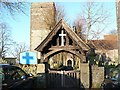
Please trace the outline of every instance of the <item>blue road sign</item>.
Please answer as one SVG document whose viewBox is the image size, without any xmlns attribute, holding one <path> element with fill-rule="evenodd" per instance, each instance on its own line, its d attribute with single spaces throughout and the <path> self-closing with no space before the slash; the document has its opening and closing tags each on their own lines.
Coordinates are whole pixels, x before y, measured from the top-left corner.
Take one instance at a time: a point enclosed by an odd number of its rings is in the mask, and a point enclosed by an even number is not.
<svg viewBox="0 0 120 90">
<path fill-rule="evenodd" d="M 20 53 L 20 64 L 37 64 L 37 62 L 36 53 L 34 52 L 29 52 L 31 51 L 27 52 Z"/>
</svg>

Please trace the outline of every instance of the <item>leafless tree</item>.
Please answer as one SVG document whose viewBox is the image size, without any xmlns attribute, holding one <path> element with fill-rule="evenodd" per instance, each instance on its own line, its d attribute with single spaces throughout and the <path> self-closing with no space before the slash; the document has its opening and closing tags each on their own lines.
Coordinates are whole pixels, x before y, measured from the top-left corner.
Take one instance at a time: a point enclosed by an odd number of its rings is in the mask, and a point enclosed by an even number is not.
<svg viewBox="0 0 120 90">
<path fill-rule="evenodd" d="M 118 34 L 117 30 L 113 29 L 109 31 L 109 34 L 113 35 L 117 35 Z"/>
<path fill-rule="evenodd" d="M 20 44 L 15 43 L 13 44 L 13 48 L 11 48 L 11 52 L 9 53 L 11 53 L 13 57 L 17 58 L 18 61 L 20 57 L 19 57 L 21 52 L 24 52 L 29 50 L 29 47 L 23 42 L 19 43 Z"/>
<path fill-rule="evenodd" d="M 103 4 L 94 2 L 86 2 L 83 7 L 83 10 L 81 14 L 83 16 L 78 16 L 83 18 L 78 18 L 78 17 L 76 18 L 80 20 L 77 21 L 85 20 L 84 21 L 85 24 L 81 26 L 84 27 L 84 32 L 86 35 L 86 43 L 88 43 L 88 39 L 93 39 L 101 37 L 99 36 L 105 29 L 109 23 L 107 20 L 109 19 L 110 15 L 110 13 L 106 10 L 104 9 Z M 77 24 L 76 25 L 77 27 Z"/>
<path fill-rule="evenodd" d="M 7 52 L 10 47 L 11 43 L 10 31 L 8 25 L 5 23 L 0 23 L 0 57 L 5 57 L 5 56 Z"/>
<path fill-rule="evenodd" d="M 25 10 L 27 3 L 23 2 L 20 2 L 20 0 L 15 0 L 17 1 L 12 0 L 14 1 L 10 0 L 0 0 L 0 13 L 4 14 L 2 13 L 5 11 L 10 12 L 8 13 L 12 16 L 18 12 L 18 13 L 22 13 L 20 12 L 25 13 Z"/>
<path fill-rule="evenodd" d="M 60 21 L 62 19 L 66 20 L 66 17 L 65 10 L 64 6 L 60 6 L 59 3 L 56 3 L 55 6 L 56 10 L 55 17 L 56 23 Z"/>
<path fill-rule="evenodd" d="M 75 31 L 79 37 L 83 40 L 85 40 L 85 38 L 86 34 L 85 36 L 86 29 L 85 28 L 86 22 L 84 17 L 77 17 L 73 23 L 74 28 L 75 26 Z"/>
<path fill-rule="evenodd" d="M 6 13 L 11 15 L 13 17 L 15 14 L 20 13 L 18 14 L 23 13 L 25 14 L 25 8 L 27 4 L 23 2 L 21 2 L 18 0 L 14 1 L 8 0 L 0 0 L 0 15 L 1 13 L 0 17 L 7 16 L 5 15 Z M 10 28 L 9 26 L 8 28 L 8 24 L 7 24 L 2 21 L 0 21 L 1 22 L 0 25 L 0 57 L 5 57 L 9 50 L 11 45 L 12 45 L 11 34 L 9 27 Z"/>
</svg>

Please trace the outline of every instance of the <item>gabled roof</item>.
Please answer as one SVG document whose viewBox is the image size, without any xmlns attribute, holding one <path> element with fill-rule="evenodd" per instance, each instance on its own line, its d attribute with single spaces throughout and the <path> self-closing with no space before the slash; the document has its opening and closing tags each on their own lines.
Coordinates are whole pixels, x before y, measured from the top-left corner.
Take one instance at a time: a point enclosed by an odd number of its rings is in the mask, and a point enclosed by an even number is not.
<svg viewBox="0 0 120 90">
<path fill-rule="evenodd" d="M 82 50 L 88 50 L 89 48 L 89 46 L 83 41 L 82 40 L 69 26 L 65 23 L 63 19 L 61 19 L 55 26 L 53 29 L 43 41 L 44 42 L 40 43 L 40 45 L 36 48 L 34 49 L 38 51 L 42 51 L 42 50 L 45 46 L 46 45 L 50 42 L 48 41 L 51 41 L 54 35 L 56 35 L 56 34 L 60 29 L 61 27 L 65 29 L 65 30 L 69 35 L 78 45 Z"/>
</svg>

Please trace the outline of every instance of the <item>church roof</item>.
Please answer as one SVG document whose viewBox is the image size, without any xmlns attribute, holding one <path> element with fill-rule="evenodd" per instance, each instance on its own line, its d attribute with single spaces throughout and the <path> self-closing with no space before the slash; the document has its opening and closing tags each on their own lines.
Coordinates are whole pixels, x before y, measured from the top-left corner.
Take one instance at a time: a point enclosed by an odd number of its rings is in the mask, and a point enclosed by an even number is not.
<svg viewBox="0 0 120 90">
<path fill-rule="evenodd" d="M 51 41 L 54 36 L 55 34 L 56 36 L 56 33 L 62 28 L 60 27 L 64 28 L 64 29 L 69 35 L 77 44 L 81 49 L 86 51 L 90 49 L 88 45 L 74 32 L 65 22 L 62 18 L 55 26 L 48 35 L 40 44 L 37 48 L 34 49 L 38 51 L 42 51 L 42 49 Z"/>
<path fill-rule="evenodd" d="M 118 49 L 118 41 L 116 40 L 91 40 L 92 44 L 91 42 L 92 45 L 89 46 L 91 46 L 98 50 L 104 49 L 105 50 L 109 50 Z"/>
</svg>

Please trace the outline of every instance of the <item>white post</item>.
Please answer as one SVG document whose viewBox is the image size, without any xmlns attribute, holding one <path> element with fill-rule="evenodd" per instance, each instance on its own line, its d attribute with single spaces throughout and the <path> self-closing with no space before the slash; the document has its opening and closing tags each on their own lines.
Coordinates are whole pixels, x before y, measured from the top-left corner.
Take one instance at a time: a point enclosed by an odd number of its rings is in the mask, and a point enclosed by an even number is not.
<svg viewBox="0 0 120 90">
<path fill-rule="evenodd" d="M 63 83 L 64 80 L 64 76 L 63 78 L 64 71 L 61 71 L 61 86 L 64 87 L 64 81 Z"/>
</svg>

